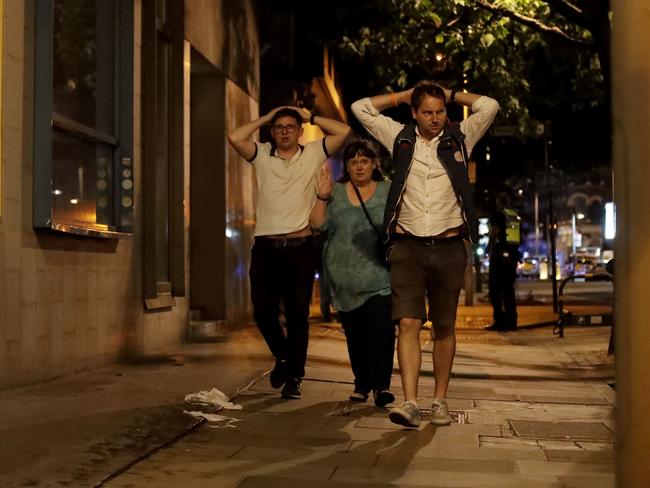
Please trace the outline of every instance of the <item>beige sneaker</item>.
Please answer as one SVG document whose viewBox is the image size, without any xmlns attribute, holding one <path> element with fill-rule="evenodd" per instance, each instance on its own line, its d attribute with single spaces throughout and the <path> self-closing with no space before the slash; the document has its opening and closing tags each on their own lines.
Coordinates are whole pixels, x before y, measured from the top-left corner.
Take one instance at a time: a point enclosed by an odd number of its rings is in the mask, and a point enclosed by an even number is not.
<svg viewBox="0 0 650 488">
<path fill-rule="evenodd" d="M 436 425 L 448 425 L 453 421 L 449 413 L 448 405 L 445 399 L 434 399 L 432 406 L 431 412 L 431 416 L 430 423 Z"/>
<path fill-rule="evenodd" d="M 393 423 L 411 428 L 417 428 L 420 424 L 421 413 L 419 409 L 414 401 L 405 401 L 398 407 L 392 408 L 389 414 L 389 418 Z"/>
</svg>

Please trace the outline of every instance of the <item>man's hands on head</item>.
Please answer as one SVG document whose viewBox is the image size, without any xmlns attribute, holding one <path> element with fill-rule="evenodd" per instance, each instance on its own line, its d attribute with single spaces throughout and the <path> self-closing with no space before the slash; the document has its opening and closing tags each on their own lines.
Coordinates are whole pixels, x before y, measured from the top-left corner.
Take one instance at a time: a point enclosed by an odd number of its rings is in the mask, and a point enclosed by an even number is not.
<svg viewBox="0 0 650 488">
<path fill-rule="evenodd" d="M 302 118 L 303 122 L 304 123 L 309 122 L 310 118 L 312 114 L 311 112 L 303 107 L 292 106 L 288 106 L 284 108 L 286 108 L 294 110 L 299 113 Z"/>
<path fill-rule="evenodd" d="M 303 107 L 284 105 L 285 106 L 280 106 L 273 109 L 266 114 L 262 117 L 265 123 L 270 123 L 273 117 L 279 110 L 284 109 L 290 109 L 295 111 L 299 114 L 301 118 L 303 123 L 309 122 L 312 113 L 308 110 Z"/>
<path fill-rule="evenodd" d="M 267 124 L 271 122 L 272 119 L 276 112 L 285 107 L 281 106 L 280 106 L 271 110 L 265 115 L 262 117 L 263 121 Z"/>
<path fill-rule="evenodd" d="M 409 104 L 410 106 L 411 101 L 411 97 L 413 90 L 413 88 L 412 88 L 399 92 L 395 94 L 397 98 L 398 103 L 402 103 Z"/>
</svg>

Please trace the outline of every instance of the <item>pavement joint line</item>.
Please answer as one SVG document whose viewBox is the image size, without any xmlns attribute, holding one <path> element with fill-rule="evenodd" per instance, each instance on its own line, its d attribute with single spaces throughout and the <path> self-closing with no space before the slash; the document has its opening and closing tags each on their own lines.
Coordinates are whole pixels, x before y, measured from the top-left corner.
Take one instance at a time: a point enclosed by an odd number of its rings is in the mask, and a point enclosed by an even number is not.
<svg viewBox="0 0 650 488">
<path fill-rule="evenodd" d="M 92 488 L 100 488 L 106 483 L 116 478 L 130 469 L 137 464 L 147 459 L 157 452 L 177 442 L 189 434 L 201 425 L 208 421 L 204 418 L 200 418 L 192 422 L 185 429 L 161 444 L 152 448 L 124 465 L 113 472 L 107 475 L 96 483 Z M 270 370 L 259 370 L 254 373 L 244 382 L 245 386 L 236 388 L 232 395 L 228 395 L 230 400 L 234 400 L 239 395 L 248 389 L 270 373 Z"/>
<path fill-rule="evenodd" d="M 305 377 L 304 376 L 303 381 L 308 381 L 326 383 L 333 383 L 337 384 L 346 385 L 354 384 L 354 382 L 352 381 L 332 380 L 321 378 L 315 378 Z"/>
</svg>

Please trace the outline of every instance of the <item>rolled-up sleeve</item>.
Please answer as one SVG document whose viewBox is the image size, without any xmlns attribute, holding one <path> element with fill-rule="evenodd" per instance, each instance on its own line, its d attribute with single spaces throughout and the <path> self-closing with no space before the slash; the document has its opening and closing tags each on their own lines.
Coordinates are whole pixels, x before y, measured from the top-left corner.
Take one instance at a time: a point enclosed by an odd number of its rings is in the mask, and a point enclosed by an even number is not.
<svg viewBox="0 0 650 488">
<path fill-rule="evenodd" d="M 393 144 L 397 136 L 404 126 L 404 124 L 399 123 L 390 118 L 383 115 L 373 106 L 370 98 L 364 98 L 352 103 L 351 110 L 355 116 L 368 132 L 384 146 L 392 155 Z"/>
<path fill-rule="evenodd" d="M 494 99 L 486 96 L 482 96 L 475 101 L 471 108 L 473 113 L 466 119 L 461 122 L 461 131 L 466 135 L 465 143 L 469 154 L 476 144 L 487 131 L 494 120 L 499 109 L 499 103 Z"/>
</svg>

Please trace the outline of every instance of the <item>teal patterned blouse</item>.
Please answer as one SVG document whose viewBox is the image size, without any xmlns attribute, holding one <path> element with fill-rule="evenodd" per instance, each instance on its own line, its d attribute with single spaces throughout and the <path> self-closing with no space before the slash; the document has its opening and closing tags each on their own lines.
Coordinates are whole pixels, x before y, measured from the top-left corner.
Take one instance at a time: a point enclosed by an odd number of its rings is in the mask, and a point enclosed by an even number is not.
<svg viewBox="0 0 650 488">
<path fill-rule="evenodd" d="M 320 229 L 329 231 L 323 252 L 324 266 L 330 285 L 333 304 L 336 310 L 346 312 L 357 309 L 371 297 L 377 295 L 387 295 L 391 294 L 388 268 L 379 260 L 378 251 L 380 238 L 368 221 L 362 208 L 351 204 L 344 183 L 336 183 L 327 210 L 327 218 Z M 382 181 L 377 183 L 376 192 L 365 204 L 375 226 L 381 230 L 383 223 L 383 218 L 390 182 Z M 354 196 L 354 204 L 358 202 Z"/>
</svg>

